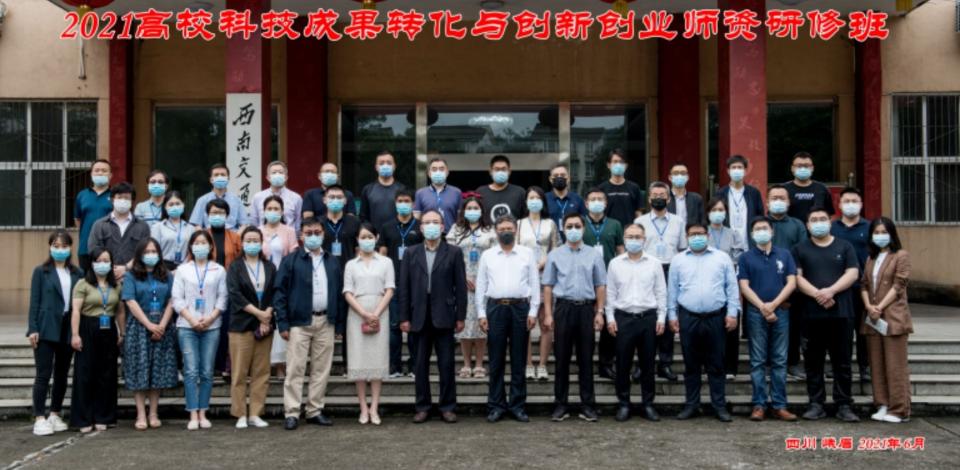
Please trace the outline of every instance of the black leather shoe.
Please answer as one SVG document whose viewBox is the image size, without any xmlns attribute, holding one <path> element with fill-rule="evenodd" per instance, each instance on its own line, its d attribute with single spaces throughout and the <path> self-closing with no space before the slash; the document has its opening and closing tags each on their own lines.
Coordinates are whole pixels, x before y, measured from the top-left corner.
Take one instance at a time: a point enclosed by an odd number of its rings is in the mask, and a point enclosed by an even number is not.
<svg viewBox="0 0 960 470">
<path fill-rule="evenodd" d="M 457 416 L 453 411 L 449 411 L 447 412 L 442 412 L 441 416 L 443 421 L 448 424 L 452 424 L 457 422 Z"/>
<path fill-rule="evenodd" d="M 515 420 L 519 422 L 526 423 L 530 421 L 529 417 L 525 411 L 523 410 L 519 410 L 512 412 L 512 414 Z"/>
<path fill-rule="evenodd" d="M 845 422 L 860 422 L 859 416 L 855 415 L 849 405 L 844 405 L 839 407 L 836 414 L 836 418 Z"/>
<path fill-rule="evenodd" d="M 307 423 L 323 426 L 332 426 L 333 424 L 332 420 L 328 417 L 321 414 L 305 419 Z"/>
<path fill-rule="evenodd" d="M 658 367 L 658 371 L 657 375 L 662 378 L 674 382 L 678 381 L 678 377 L 672 370 L 671 366 L 662 366 Z"/>
<path fill-rule="evenodd" d="M 555 422 L 561 422 L 570 416 L 567 410 L 566 406 L 558 404 L 551 415 L 551 420 Z"/>
<path fill-rule="evenodd" d="M 615 372 L 613 367 L 608 365 L 602 365 L 599 370 L 599 377 L 604 378 L 610 380 L 615 380 Z"/>
<path fill-rule="evenodd" d="M 631 375 L 631 380 L 633 384 L 639 384 L 641 380 L 642 372 L 639 368 L 635 368 Z"/>
<path fill-rule="evenodd" d="M 588 422 L 596 422 L 598 419 L 598 414 L 594 408 L 589 406 L 583 406 L 579 414 L 579 418 Z"/>
<path fill-rule="evenodd" d="M 650 421 L 655 422 L 660 421 L 660 417 L 652 405 L 645 405 L 642 409 L 642 414 L 644 418 Z"/>
<path fill-rule="evenodd" d="M 287 430 L 294 430 L 298 428 L 299 422 L 298 418 L 294 417 L 287 417 L 284 422 L 284 429 Z"/>
<path fill-rule="evenodd" d="M 686 405 L 683 409 L 676 417 L 676 419 L 681 420 L 686 420 L 691 418 L 699 414 L 699 407 L 690 405 Z"/>
<path fill-rule="evenodd" d="M 418 411 L 420 412 L 416 412 L 413 418 L 413 423 L 417 424 L 421 424 L 425 422 L 429 419 L 429 413 L 426 411 Z"/>
<path fill-rule="evenodd" d="M 497 409 L 495 409 L 490 411 L 487 417 L 487 421 L 490 423 L 495 423 L 502 419 L 504 411 Z"/>
<path fill-rule="evenodd" d="M 722 422 L 727 423 L 732 421 L 732 417 L 728 410 L 724 408 L 716 409 L 716 418 Z"/>
<path fill-rule="evenodd" d="M 811 404 L 806 411 L 802 415 L 803 419 L 808 420 L 818 420 L 822 418 L 826 417 L 826 413 L 823 408 L 821 404 Z"/>
<path fill-rule="evenodd" d="M 631 415 L 630 408 L 627 406 L 619 406 L 617 412 L 614 419 L 618 422 L 624 422 L 630 419 Z"/>
</svg>

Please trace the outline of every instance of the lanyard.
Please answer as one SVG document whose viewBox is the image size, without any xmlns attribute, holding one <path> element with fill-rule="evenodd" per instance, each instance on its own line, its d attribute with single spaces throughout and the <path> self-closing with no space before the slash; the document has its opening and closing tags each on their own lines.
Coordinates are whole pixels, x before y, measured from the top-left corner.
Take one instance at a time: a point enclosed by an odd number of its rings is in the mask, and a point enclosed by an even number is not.
<svg viewBox="0 0 960 470">
<path fill-rule="evenodd" d="M 333 225 L 328 221 L 326 223 L 327 226 L 334 235 L 337 242 L 339 242 L 339 235 L 343 226 L 343 220 L 341 219 L 337 224 Z"/>
<path fill-rule="evenodd" d="M 182 240 L 182 229 L 185 224 L 185 222 L 181 219 L 179 222 L 177 229 L 177 239 L 176 237 L 177 248 L 179 251 Z"/>
<path fill-rule="evenodd" d="M 108 286 L 105 291 L 98 285 L 97 288 L 101 295 L 103 308 L 103 313 L 106 314 L 111 288 Z"/>
<path fill-rule="evenodd" d="M 591 228 L 595 235 L 596 240 L 596 244 L 600 245 L 601 241 L 601 235 L 608 220 L 604 219 L 603 223 L 600 225 L 599 230 L 592 220 L 589 221 Z"/>
<path fill-rule="evenodd" d="M 540 237 L 541 229 L 543 224 L 543 220 L 541 219 L 536 226 L 534 230 L 535 238 L 535 242 L 537 246 L 540 246 Z M 532 219 L 531 221 L 531 228 L 533 228 Z"/>
<path fill-rule="evenodd" d="M 158 300 L 157 289 L 158 284 L 156 280 L 153 276 L 154 275 L 150 274 L 150 285 L 151 289 L 152 299 L 155 303 Z"/>
<path fill-rule="evenodd" d="M 566 209 L 569 203 L 569 197 L 568 199 L 562 202 L 562 205 L 559 201 L 559 199 L 557 199 L 560 210 L 558 215 L 555 219 L 560 220 L 566 213 Z"/>
<path fill-rule="evenodd" d="M 195 270 L 197 278 L 199 291 L 200 296 L 203 296 L 203 291 L 207 273 L 209 266 L 210 262 L 205 263 L 205 268 L 203 273 L 203 277 L 201 278 L 199 270 L 197 267 L 196 263 L 194 263 Z"/>
<path fill-rule="evenodd" d="M 260 288 L 260 281 L 259 277 L 261 260 L 258 258 L 255 271 L 251 269 L 249 264 L 245 260 L 244 263 L 248 271 L 251 275 L 256 289 Z"/>
<path fill-rule="evenodd" d="M 657 233 L 660 240 L 663 241 L 665 232 L 669 226 L 669 216 L 665 214 L 664 220 L 665 218 L 664 226 L 663 224 L 663 229 L 660 228 L 658 222 L 657 224 L 658 219 L 654 217 L 651 217 L 651 222 L 655 229 Z"/>
<path fill-rule="evenodd" d="M 476 250 L 478 246 L 478 241 L 479 235 L 476 230 L 479 230 L 479 226 L 478 228 L 471 231 L 471 237 L 472 249 Z"/>
<path fill-rule="evenodd" d="M 414 225 L 415 220 L 412 219 L 407 226 L 405 230 L 400 223 L 397 225 L 400 236 L 401 246 L 405 246 L 405 239 L 412 229 Z"/>
<path fill-rule="evenodd" d="M 732 188 L 730 193 L 735 206 L 738 212 L 740 211 L 742 206 L 744 203 L 745 195 L 744 197 L 745 192 L 740 193 L 739 199 L 738 201 L 737 195 L 733 192 Z"/>
</svg>

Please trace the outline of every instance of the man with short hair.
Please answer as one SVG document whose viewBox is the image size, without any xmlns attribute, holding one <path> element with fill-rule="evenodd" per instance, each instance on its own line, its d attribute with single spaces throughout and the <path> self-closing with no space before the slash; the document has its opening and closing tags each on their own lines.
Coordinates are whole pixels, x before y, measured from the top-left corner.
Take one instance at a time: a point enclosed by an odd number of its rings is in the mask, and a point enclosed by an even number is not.
<svg viewBox="0 0 960 470">
<path fill-rule="evenodd" d="M 114 264 L 114 274 L 118 281 L 122 280 L 127 268 L 127 264 L 132 261 L 135 255 L 136 247 L 141 241 L 150 237 L 150 228 L 146 223 L 133 216 L 131 212 L 132 203 L 136 196 L 136 191 L 130 183 L 122 182 L 113 186 L 110 191 L 113 210 L 110 214 L 99 219 L 92 226 L 87 243 L 88 248 L 92 251 L 96 249 L 105 249 L 110 251 L 112 260 Z M 90 269 L 90 266 L 84 266 L 83 269 Z"/>
<path fill-rule="evenodd" d="M 557 163 L 550 169 L 549 178 L 551 185 L 551 189 L 546 195 L 546 203 L 549 215 L 561 232 L 560 236 L 563 240 L 562 226 L 564 216 L 569 213 L 574 213 L 586 215 L 586 208 L 583 199 L 574 191 L 570 187 L 569 171 L 564 163 Z"/>
<path fill-rule="evenodd" d="M 211 166 L 209 180 L 213 189 L 196 200 L 189 222 L 201 228 L 205 229 L 210 227 L 207 217 L 207 208 L 210 201 L 216 199 L 223 199 L 229 206 L 229 214 L 225 221 L 224 227 L 228 230 L 238 231 L 242 227 L 250 223 L 246 210 L 242 201 L 239 197 L 227 191 L 230 177 L 229 168 L 222 163 L 217 163 Z"/>
<path fill-rule="evenodd" d="M 522 187 L 508 183 L 511 171 L 511 166 L 509 158 L 503 155 L 496 155 L 490 159 L 490 175 L 493 180 L 491 184 L 479 187 L 476 191 L 482 198 L 484 208 L 487 212 L 490 222 L 495 223 L 498 218 L 504 215 L 509 215 L 518 220 L 526 206 L 526 192 Z"/>
<path fill-rule="evenodd" d="M 823 207 L 831 217 L 835 213 L 832 196 L 828 188 L 822 183 L 812 179 L 814 168 L 813 156 L 809 152 L 799 151 L 792 157 L 791 169 L 794 179 L 784 184 L 790 196 L 791 201 L 789 213 L 790 216 L 805 222 L 812 207 Z"/>
<path fill-rule="evenodd" d="M 449 231 L 456 221 L 462 194 L 460 189 L 455 186 L 447 184 L 447 179 L 449 175 L 449 171 L 446 161 L 441 158 L 434 158 L 429 162 L 428 173 L 430 184 L 416 191 L 413 216 L 419 219 L 425 211 L 436 210 L 442 215 L 445 232 Z"/>
<path fill-rule="evenodd" d="M 723 223 L 740 234 L 742 240 L 748 240 L 748 245 L 752 247 L 754 241 L 749 237 L 747 225 L 749 221 L 758 216 L 762 216 L 764 212 L 763 200 L 760 191 L 755 187 L 745 183 L 745 177 L 749 167 L 749 161 L 741 155 L 732 155 L 726 162 L 728 176 L 730 177 L 730 183 L 719 190 L 716 197 L 725 200 L 729 215 Z"/>
<path fill-rule="evenodd" d="M 780 184 L 773 184 L 768 187 L 768 221 L 771 226 L 773 234 L 772 246 L 792 252 L 795 246 L 808 238 L 806 227 L 803 222 L 788 215 L 790 203 L 790 197 L 786 188 Z M 789 376 L 799 379 L 806 379 L 806 374 L 800 364 L 802 348 L 802 344 L 805 340 L 802 335 L 804 320 L 804 311 L 799 291 L 795 289 L 789 303 L 789 336 L 787 354 L 787 372 Z"/>
<path fill-rule="evenodd" d="M 324 198 L 326 190 L 331 186 L 339 184 L 339 174 L 337 165 L 332 162 L 326 162 L 321 165 L 318 175 L 320 186 L 309 190 L 303 195 L 303 217 L 304 219 L 316 216 L 322 217 L 326 215 L 326 207 L 324 203 Z M 344 189 L 344 193 L 346 197 L 346 202 L 343 213 L 356 215 L 356 207 L 353 193 L 348 190 Z"/>
<path fill-rule="evenodd" d="M 272 195 L 280 197 L 283 201 L 283 220 L 297 232 L 299 232 L 301 223 L 303 200 L 300 195 L 286 187 L 288 170 L 286 164 L 281 161 L 274 161 L 267 165 L 267 180 L 270 186 L 266 189 L 255 194 L 252 199 L 251 206 L 251 224 L 259 227 L 262 223 L 263 200 Z"/>
<path fill-rule="evenodd" d="M 376 227 L 380 227 L 396 218 L 394 203 L 395 191 L 406 187 L 395 178 L 396 166 L 396 161 L 393 155 L 387 150 L 382 150 L 375 159 L 375 167 L 377 171 L 377 180 L 365 185 L 361 191 L 360 198 L 361 202 L 360 213 L 360 221 L 369 221 Z"/>
<path fill-rule="evenodd" d="M 345 213 L 346 197 L 344 189 L 338 185 L 333 185 L 327 188 L 324 197 L 324 203 L 327 209 L 327 215 L 321 219 L 324 225 L 324 249 L 331 255 L 338 258 L 342 266 L 355 257 L 358 242 L 357 238 L 360 226 L 360 222 L 355 216 Z"/>
<path fill-rule="evenodd" d="M 703 199 L 699 193 L 687 191 L 686 186 L 689 180 L 689 173 L 686 165 L 677 163 L 671 167 L 670 174 L 671 191 L 667 211 L 681 218 L 686 223 L 703 223 L 705 215 Z"/>
<path fill-rule="evenodd" d="M 842 217 L 832 221 L 831 230 L 832 235 L 848 242 L 853 246 L 857 256 L 860 271 L 857 280 L 852 286 L 856 349 L 858 368 L 861 382 L 867 383 L 871 381 L 871 377 L 865 338 L 857 326 L 862 324 L 865 310 L 862 298 L 859 294 L 861 287 L 860 282 L 868 255 L 868 246 L 870 221 L 861 217 L 862 205 L 862 197 L 860 192 L 857 188 L 847 187 L 840 192 L 840 205 Z"/>
<path fill-rule="evenodd" d="M 98 159 L 92 163 L 90 172 L 92 185 L 78 192 L 74 208 L 74 225 L 79 229 L 77 254 L 80 267 L 86 271 L 90 266 L 89 252 L 87 242 L 93 225 L 100 219 L 110 214 L 113 208 L 109 186 L 111 174 L 111 165 L 108 159 Z"/>
<path fill-rule="evenodd" d="M 379 229 L 380 235 L 378 242 L 378 249 L 381 255 L 389 257 L 393 261 L 395 272 L 395 279 L 400 279 L 400 266 L 408 248 L 421 243 L 423 238 L 418 220 L 413 217 L 413 207 L 414 193 L 408 189 L 401 189 L 396 192 L 395 198 L 396 220 L 386 224 Z M 391 298 L 390 307 L 390 378 L 396 378 L 403 375 L 402 353 L 403 339 L 403 334 L 400 328 L 399 303 L 399 293 Z M 408 334 L 407 344 L 409 356 L 407 372 L 413 374 L 415 363 L 416 343 L 414 334 Z"/>
<path fill-rule="evenodd" d="M 633 222 L 635 218 L 640 216 L 646 202 L 644 191 L 638 184 L 626 178 L 628 163 L 626 153 L 620 149 L 614 149 L 607 155 L 607 167 L 610 172 L 610 178 L 599 185 L 600 189 L 606 194 L 608 202 L 607 209 L 607 216 L 617 220 L 624 227 Z"/>
<path fill-rule="evenodd" d="M 586 194 L 587 200 L 588 216 L 584 218 L 583 246 L 596 250 L 601 257 L 605 266 L 616 256 L 623 253 L 623 230 L 619 221 L 606 216 L 606 194 L 598 188 L 590 188 Z M 616 374 L 615 370 L 616 346 L 614 339 L 605 328 L 601 328 L 598 350 L 599 368 L 599 376 L 611 380 L 615 380 Z"/>
</svg>

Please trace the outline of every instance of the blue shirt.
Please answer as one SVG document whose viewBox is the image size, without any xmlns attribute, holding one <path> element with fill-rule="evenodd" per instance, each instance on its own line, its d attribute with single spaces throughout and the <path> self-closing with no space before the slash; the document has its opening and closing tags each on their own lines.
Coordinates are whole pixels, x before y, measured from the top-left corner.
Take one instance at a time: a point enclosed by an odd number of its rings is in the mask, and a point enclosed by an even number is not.
<svg viewBox="0 0 960 470">
<path fill-rule="evenodd" d="M 95 222 L 111 213 L 112 211 L 111 193 L 108 189 L 99 195 L 91 188 L 85 188 L 77 194 L 74 212 L 74 218 L 80 220 L 80 224 L 78 250 L 78 255 L 84 255 L 88 254 L 88 245 L 87 241 L 91 230 Z"/>
<path fill-rule="evenodd" d="M 156 311 L 163 312 L 170 300 L 174 276 L 173 272 L 168 272 L 166 282 L 156 281 L 152 274 L 148 273 L 144 280 L 137 280 L 133 275 L 133 273 L 129 271 L 125 274 L 121 292 L 121 297 L 123 301 L 127 301 L 132 300 L 137 302 L 144 314 L 149 315 L 153 309 L 151 303 L 155 301 L 158 302 Z M 156 319 L 151 319 L 151 321 L 156 321 Z"/>
<path fill-rule="evenodd" d="M 231 193 L 227 192 L 222 199 L 226 201 L 230 209 L 230 212 L 227 217 L 225 227 L 231 230 L 236 230 L 241 226 L 249 224 L 249 220 L 244 206 L 239 197 Z M 212 191 L 199 198 L 196 202 L 190 218 L 189 222 L 204 229 L 208 228 L 206 205 L 212 200 L 218 196 Z"/>
<path fill-rule="evenodd" d="M 302 212 L 311 211 L 315 217 L 325 217 L 327 212 L 325 204 L 323 200 L 326 190 L 322 187 L 307 190 L 303 197 L 303 201 Z M 353 193 L 348 190 L 344 189 L 345 200 L 344 213 L 356 215 L 356 205 Z"/>
<path fill-rule="evenodd" d="M 731 259 L 727 254 L 708 247 L 704 253 L 697 255 L 688 249 L 676 255 L 671 261 L 669 270 L 667 307 L 669 320 L 677 320 L 678 304 L 690 312 L 703 314 L 716 311 L 726 306 L 726 316 L 736 318 L 739 309 L 740 301 L 739 288 Z"/>
<path fill-rule="evenodd" d="M 792 256 L 788 250 L 772 246 L 771 251 L 767 253 L 757 247 L 752 248 L 740 256 L 739 261 L 738 279 L 748 281 L 751 290 L 764 302 L 770 302 L 776 299 L 787 283 L 788 276 L 795 276 L 797 272 L 796 265 Z"/>
<path fill-rule="evenodd" d="M 546 201 L 547 207 L 550 217 L 560 229 L 561 238 L 564 238 L 563 232 L 562 217 L 569 212 L 575 212 L 587 217 L 587 211 L 583 199 L 576 193 L 572 191 L 568 191 L 566 196 L 562 198 L 558 197 L 552 190 L 546 194 Z"/>
<path fill-rule="evenodd" d="M 417 190 L 415 197 L 415 202 L 413 207 L 413 211 L 420 214 L 430 210 L 440 210 L 442 214 L 445 228 L 448 232 L 457 219 L 457 214 L 459 209 L 462 193 L 460 189 L 451 185 L 446 185 L 438 192 L 435 187 L 431 185 Z"/>
<path fill-rule="evenodd" d="M 595 300 L 595 287 L 606 285 L 606 271 L 603 258 L 596 249 L 582 244 L 576 249 L 572 249 L 569 244 L 565 244 L 550 252 L 542 276 L 542 285 L 552 287 L 555 298 L 561 298 L 573 300 Z"/>
<path fill-rule="evenodd" d="M 135 217 L 145 222 L 151 227 L 161 220 L 163 211 L 162 204 L 160 205 L 155 204 L 152 199 L 148 199 L 137 204 L 133 212 Z"/>
</svg>

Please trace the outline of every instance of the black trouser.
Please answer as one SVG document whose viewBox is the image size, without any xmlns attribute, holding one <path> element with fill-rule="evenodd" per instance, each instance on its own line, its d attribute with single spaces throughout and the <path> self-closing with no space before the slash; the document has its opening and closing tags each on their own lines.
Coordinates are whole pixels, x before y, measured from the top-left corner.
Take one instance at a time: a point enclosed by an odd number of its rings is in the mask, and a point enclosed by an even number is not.
<svg viewBox="0 0 960 470">
<path fill-rule="evenodd" d="M 91 269 L 91 256 L 88 254 L 82 254 L 78 255 L 78 259 L 79 267 L 84 271 Z"/>
<path fill-rule="evenodd" d="M 799 365 L 801 358 L 801 351 L 806 355 L 805 346 L 806 341 L 805 326 L 805 317 L 806 315 L 804 307 L 806 299 L 802 298 L 800 294 L 794 294 L 790 300 L 791 304 L 789 310 L 790 321 L 789 324 L 789 333 L 787 365 L 790 367 Z"/>
<path fill-rule="evenodd" d="M 714 312 L 698 313 L 691 312 L 679 306 L 679 320 L 681 344 L 685 368 L 684 381 L 686 396 L 686 406 L 700 406 L 701 374 L 704 367 L 707 372 L 712 406 L 718 410 L 726 407 L 725 393 L 724 356 L 726 332 L 724 326 L 724 308 Z"/>
<path fill-rule="evenodd" d="M 526 325 L 529 308 L 529 303 L 523 302 L 508 305 L 498 304 L 491 301 L 487 306 L 488 332 L 487 336 L 490 372 L 489 376 L 488 409 L 515 412 L 523 411 L 526 403 L 526 386 L 524 365 L 526 360 L 529 332 Z M 504 378 L 508 341 L 511 366 L 511 379 L 509 404 L 506 398 Z"/>
<path fill-rule="evenodd" d="M 740 329 L 743 325 L 742 314 L 738 320 L 737 328 L 726 333 L 725 341 L 724 370 L 726 374 L 732 374 L 736 376 L 739 359 Z"/>
<path fill-rule="evenodd" d="M 555 404 L 568 405 L 570 373 L 570 361 L 575 346 L 577 355 L 580 402 L 583 407 L 591 407 L 595 405 L 594 383 L 592 361 L 595 340 L 594 319 L 594 301 L 590 300 L 580 305 L 564 299 L 557 299 L 555 315 L 554 352 L 556 361 Z"/>
<path fill-rule="evenodd" d="M 69 313 L 65 313 L 61 323 L 60 340 L 56 342 L 52 341 L 40 340 L 34 352 L 35 360 L 35 379 L 33 387 L 33 408 L 34 416 L 46 416 L 46 402 L 51 376 L 53 380 L 50 411 L 60 414 L 67 387 L 67 382 L 73 351 L 68 339 L 71 327 Z"/>
<path fill-rule="evenodd" d="M 808 396 L 810 403 L 823 405 L 826 400 L 824 373 L 826 355 L 829 351 L 833 374 L 833 400 L 838 405 L 852 405 L 851 386 L 851 357 L 853 329 L 853 321 L 849 318 L 819 318 L 813 319 L 807 318 L 807 347 L 805 352 Z"/>
<path fill-rule="evenodd" d="M 79 331 L 82 342 L 82 350 L 77 352 L 74 368 L 72 399 L 70 419 L 71 425 L 79 428 L 91 426 L 95 424 L 108 425 L 116 423 L 118 372 L 117 357 L 118 359 L 117 331 L 115 321 L 111 317 L 109 329 L 99 329 L 99 318 L 81 315 L 80 320 Z"/>
<path fill-rule="evenodd" d="M 221 313 L 221 326 L 219 330 L 219 341 L 214 364 L 214 370 L 218 372 L 230 372 L 229 343 L 229 327 L 230 317 L 229 308 Z"/>
<path fill-rule="evenodd" d="M 456 406 L 455 359 L 455 341 L 453 329 L 439 329 L 434 326 L 431 316 L 430 301 L 428 296 L 426 315 L 423 326 L 419 332 L 415 333 L 417 337 L 417 349 L 415 367 L 415 385 L 416 399 L 415 408 L 417 412 L 430 410 L 432 403 L 430 384 L 430 360 L 431 354 L 434 349 L 437 355 L 437 363 L 439 375 L 439 408 L 441 412 L 453 411 Z"/>
<path fill-rule="evenodd" d="M 674 353 L 674 333 L 667 327 L 666 331 L 656 339 L 659 362 L 659 367 L 665 367 L 672 366 Z M 662 264 L 665 279 L 669 279 L 669 264 Z"/>
<path fill-rule="evenodd" d="M 853 328 L 855 335 L 855 341 L 857 358 L 858 370 L 861 376 L 869 365 L 869 354 L 867 348 L 867 341 L 863 334 L 860 333 L 860 329 L 856 326 L 862 324 L 865 310 L 862 298 L 860 295 L 860 286 L 857 285 L 850 290 L 854 293 L 853 298 L 855 317 Z"/>
<path fill-rule="evenodd" d="M 391 373 L 395 372 L 398 373 L 402 372 L 402 359 L 403 333 L 400 328 L 399 311 L 397 296 L 394 296 L 391 300 L 389 305 L 390 323 L 390 353 L 389 365 Z M 416 334 L 407 334 L 407 346 L 409 355 L 408 362 L 408 370 L 413 372 L 415 368 L 416 346 Z"/>
<path fill-rule="evenodd" d="M 640 383 L 642 392 L 642 404 L 647 405 L 652 405 L 655 397 L 655 358 L 657 337 L 656 332 L 656 309 L 650 309 L 636 315 L 618 310 L 614 312 L 617 328 L 616 344 L 617 358 L 616 393 L 620 406 L 630 406 L 631 373 L 634 352 L 636 352 L 641 373 Z"/>
</svg>

